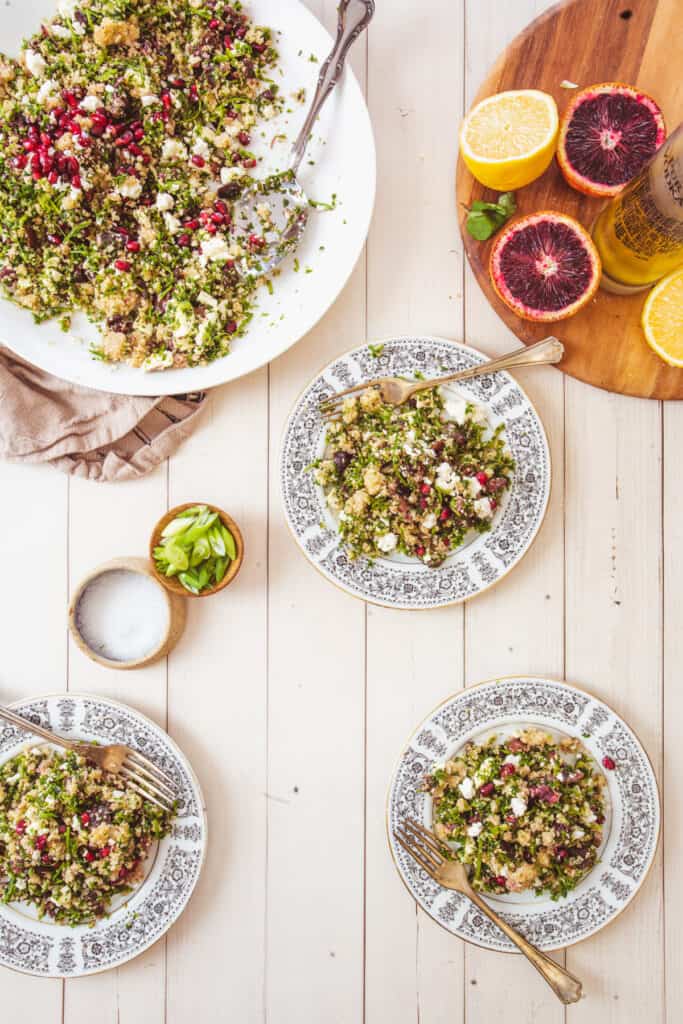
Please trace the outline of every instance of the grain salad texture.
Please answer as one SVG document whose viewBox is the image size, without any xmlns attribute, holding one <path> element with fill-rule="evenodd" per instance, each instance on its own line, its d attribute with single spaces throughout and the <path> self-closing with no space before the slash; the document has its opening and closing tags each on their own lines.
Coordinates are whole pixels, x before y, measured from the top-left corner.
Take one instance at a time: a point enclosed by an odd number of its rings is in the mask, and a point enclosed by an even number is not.
<svg viewBox="0 0 683 1024">
<path fill-rule="evenodd" d="M 378 390 L 371 388 L 344 403 L 341 418 L 328 426 L 325 456 L 314 464 L 315 480 L 324 490 L 328 506 L 339 523 L 339 531 L 352 557 L 381 558 L 396 552 L 416 558 L 435 569 L 473 532 L 489 532 L 499 500 L 510 487 L 514 463 L 505 445 L 502 426 L 490 430 L 485 411 L 450 391 L 435 389 L 423 391 L 398 408 L 384 403 Z"/>
<path fill-rule="evenodd" d="M 546 893 L 555 900 L 571 892 L 598 862 L 605 818 L 605 777 L 578 738 L 567 737 L 558 741 L 540 729 L 531 728 L 503 740 L 494 735 L 482 744 L 468 743 L 461 752 L 425 779 L 425 789 L 433 799 L 434 831 L 438 838 L 452 845 L 456 857 L 472 869 L 470 880 L 476 890 L 492 893 L 532 891 L 538 895 Z"/>
<path fill-rule="evenodd" d="M 65 753 L 43 746 L 26 750 L 0 766 L 0 900 L 5 903 L 20 901 L 35 905 L 41 917 L 48 916 L 56 922 L 71 925 L 91 925 L 107 913 L 113 897 L 130 892 L 142 879 L 142 866 L 153 842 L 164 837 L 170 830 L 172 816 L 122 785 L 121 779 L 106 772 L 72 751 Z"/>
<path fill-rule="evenodd" d="M 60 0 L 56 15 L 24 43 L 18 60 L 0 56 L 0 279 L 5 296 L 30 310 L 37 321 L 58 317 L 68 330 L 73 312 L 81 310 L 101 328 L 102 340 L 93 351 L 100 359 L 151 369 L 202 365 L 228 353 L 233 339 L 246 331 L 260 281 L 258 256 L 270 221 L 265 204 L 250 229 L 237 231 L 232 222 L 233 205 L 258 162 L 251 145 L 254 133 L 283 108 L 273 76 L 278 61 L 269 29 L 252 24 L 240 4 L 217 0 Z"/>
</svg>

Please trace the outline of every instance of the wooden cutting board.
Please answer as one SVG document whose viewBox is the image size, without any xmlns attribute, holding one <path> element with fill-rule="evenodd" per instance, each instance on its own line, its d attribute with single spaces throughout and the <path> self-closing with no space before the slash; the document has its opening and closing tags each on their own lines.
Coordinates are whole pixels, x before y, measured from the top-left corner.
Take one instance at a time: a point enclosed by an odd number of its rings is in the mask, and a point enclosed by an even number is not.
<svg viewBox="0 0 683 1024">
<path fill-rule="evenodd" d="M 561 115 L 575 93 L 559 86 L 565 79 L 582 87 L 605 81 L 619 81 L 637 85 L 654 96 L 663 110 L 669 132 L 683 120 L 683 0 L 570 0 L 555 7 L 532 23 L 504 52 L 488 76 L 475 101 L 505 89 L 536 88 L 554 95 Z M 525 344 L 530 344 L 553 332 L 565 343 L 566 355 L 559 368 L 576 378 L 611 391 L 648 398 L 683 399 L 683 369 L 672 368 L 656 357 L 645 343 L 639 321 L 647 292 L 624 298 L 599 291 L 595 299 L 575 317 L 552 325 L 536 325 L 520 320 L 499 301 L 489 282 L 488 265 L 491 243 L 476 242 L 464 229 L 465 209 L 476 198 L 492 198 L 495 194 L 476 183 L 460 159 L 457 171 L 457 194 L 461 229 L 469 262 L 486 296 L 504 321 Z M 604 204 L 568 187 L 555 161 L 542 177 L 517 193 L 518 213 L 527 213 L 553 208 L 570 214 L 589 227 Z"/>
</svg>

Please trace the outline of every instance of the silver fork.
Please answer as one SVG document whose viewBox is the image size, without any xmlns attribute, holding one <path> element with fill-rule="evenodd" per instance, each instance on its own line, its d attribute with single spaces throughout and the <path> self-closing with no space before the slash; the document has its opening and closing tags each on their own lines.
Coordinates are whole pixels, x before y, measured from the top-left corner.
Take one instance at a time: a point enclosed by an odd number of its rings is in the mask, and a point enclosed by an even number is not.
<svg viewBox="0 0 683 1024">
<path fill-rule="evenodd" d="M 387 404 L 400 406 L 417 393 L 448 383 L 458 382 L 499 371 L 516 367 L 557 363 L 561 360 L 564 354 L 564 347 L 557 337 L 551 336 L 535 344 L 519 348 L 508 354 L 462 371 L 443 377 L 413 382 L 391 377 L 385 377 L 359 384 L 321 400 L 319 404 L 320 411 L 323 417 L 330 418 L 339 412 L 346 397 L 360 393 L 374 387 L 379 389 L 383 401 Z"/>
<path fill-rule="evenodd" d="M 452 852 L 426 828 L 411 819 L 406 819 L 393 834 L 399 844 L 432 879 L 445 888 L 458 892 L 467 897 L 511 940 L 543 977 L 564 1005 L 577 1002 L 582 997 L 582 983 L 568 971 L 530 943 L 497 914 L 481 896 L 471 887 L 465 866 L 458 861 L 451 859 Z"/>
<path fill-rule="evenodd" d="M 7 708 L 0 705 L 0 717 L 20 729 L 38 735 L 49 742 L 75 752 L 94 762 L 104 770 L 120 776 L 125 780 L 125 784 L 146 799 L 168 812 L 173 811 L 177 796 L 173 787 L 173 782 L 144 755 L 124 745 L 114 745 L 100 746 L 64 738 L 24 718 Z"/>
</svg>

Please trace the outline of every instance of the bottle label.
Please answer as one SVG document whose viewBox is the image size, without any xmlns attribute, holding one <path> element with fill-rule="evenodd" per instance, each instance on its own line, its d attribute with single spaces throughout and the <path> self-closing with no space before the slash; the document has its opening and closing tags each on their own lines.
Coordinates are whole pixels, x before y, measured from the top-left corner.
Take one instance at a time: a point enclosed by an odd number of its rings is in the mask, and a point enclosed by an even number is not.
<svg viewBox="0 0 683 1024">
<path fill-rule="evenodd" d="M 652 171 L 642 175 L 615 204 L 614 230 L 619 241 L 640 259 L 647 259 L 659 255 L 672 253 L 683 246 L 683 185 L 674 152 L 663 152 L 663 166 L 655 181 Z"/>
</svg>

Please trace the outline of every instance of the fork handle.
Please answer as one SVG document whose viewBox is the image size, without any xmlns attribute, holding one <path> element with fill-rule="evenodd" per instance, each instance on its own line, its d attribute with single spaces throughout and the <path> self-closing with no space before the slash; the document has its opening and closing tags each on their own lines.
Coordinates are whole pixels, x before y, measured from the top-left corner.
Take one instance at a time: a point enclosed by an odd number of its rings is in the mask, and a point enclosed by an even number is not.
<svg viewBox="0 0 683 1024">
<path fill-rule="evenodd" d="M 39 725 L 31 722 L 0 704 L 0 719 L 3 719 L 22 730 L 30 732 L 43 738 L 50 742 L 70 750 L 74 750 L 78 751 L 78 744 L 55 734 Z"/>
<path fill-rule="evenodd" d="M 515 945 L 527 958 L 542 976 L 553 990 L 563 1004 L 568 1005 L 579 1001 L 582 995 L 582 982 L 568 971 L 530 943 L 493 910 L 477 892 L 471 890 L 466 894 L 477 906 Z"/>
<path fill-rule="evenodd" d="M 524 346 L 498 358 L 438 379 L 416 383 L 411 393 L 414 393 L 446 383 L 466 380 L 491 373 L 511 368 L 529 365 L 551 364 L 559 362 L 564 356 L 564 346 L 556 337 L 550 336 L 531 346 Z"/>
</svg>

